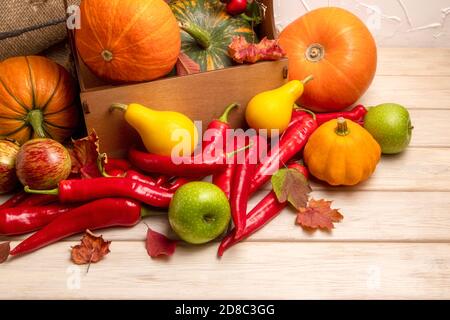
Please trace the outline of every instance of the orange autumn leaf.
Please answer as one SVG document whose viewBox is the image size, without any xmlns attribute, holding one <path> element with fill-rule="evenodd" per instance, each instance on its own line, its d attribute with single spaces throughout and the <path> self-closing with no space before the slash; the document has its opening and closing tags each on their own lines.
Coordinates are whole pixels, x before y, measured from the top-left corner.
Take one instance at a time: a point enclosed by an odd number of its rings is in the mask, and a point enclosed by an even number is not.
<svg viewBox="0 0 450 320">
<path fill-rule="evenodd" d="M 197 73 L 201 72 L 200 65 L 183 52 L 182 51 L 179 55 L 176 65 L 176 69 L 178 77 L 179 76 L 188 75 Z"/>
<path fill-rule="evenodd" d="M 241 36 L 237 36 L 239 37 L 234 37 L 231 43 L 228 48 L 229 55 L 235 62 L 240 63 L 256 63 L 257 61 L 270 60 L 278 60 L 286 56 L 285 52 L 279 45 L 277 40 L 270 40 L 265 37 L 260 42 L 256 44 L 252 43 L 248 43 L 246 39 Z"/>
<path fill-rule="evenodd" d="M 71 173 L 77 175 L 81 176 L 83 178 L 92 178 L 99 177 L 100 175 L 97 164 L 97 162 L 99 155 L 99 138 L 93 129 L 90 134 L 83 138 L 76 140 L 72 140 L 72 146 L 68 149 L 71 159 L 72 164 L 72 168 Z"/>
<path fill-rule="evenodd" d="M 99 261 L 106 255 L 110 252 L 109 247 L 112 241 L 105 241 L 102 236 L 97 236 L 93 234 L 90 230 L 87 230 L 85 234 L 81 240 L 81 244 L 76 246 L 72 247 L 71 256 L 72 261 L 76 264 L 86 264 L 95 263 Z"/>
<path fill-rule="evenodd" d="M 4 262 L 8 259 L 10 251 L 10 243 L 9 241 L 0 244 L 0 264 Z"/>
<path fill-rule="evenodd" d="M 307 208 L 300 208 L 298 213 L 296 222 L 304 228 L 309 229 L 324 229 L 330 231 L 334 228 L 334 223 L 339 222 L 343 219 L 343 215 L 336 209 L 331 208 L 332 201 L 327 201 L 322 199 L 318 200 L 311 199 L 308 204 Z"/>
</svg>

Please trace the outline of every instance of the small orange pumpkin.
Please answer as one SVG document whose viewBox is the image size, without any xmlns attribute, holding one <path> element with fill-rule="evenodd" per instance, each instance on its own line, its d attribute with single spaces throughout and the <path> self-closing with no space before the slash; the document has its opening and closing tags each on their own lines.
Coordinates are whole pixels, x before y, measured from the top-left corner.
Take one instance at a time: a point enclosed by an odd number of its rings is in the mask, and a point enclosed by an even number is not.
<svg viewBox="0 0 450 320">
<path fill-rule="evenodd" d="M 75 31 L 76 47 L 81 58 L 84 62 L 98 77 L 115 82 L 135 82 L 152 80 L 164 76 L 173 69 L 180 51 L 181 43 L 180 29 L 175 17 L 167 3 L 163 0 L 82 0 L 80 8 L 81 28 Z"/>
<path fill-rule="evenodd" d="M 309 75 L 313 75 L 315 80 L 309 84 L 305 94 L 299 99 L 299 103 L 314 111 L 320 112 L 339 111 L 354 104 L 366 91 L 374 78 L 377 64 L 377 50 L 375 42 L 369 30 L 360 19 L 348 11 L 340 8 L 327 7 L 314 10 L 297 19 L 285 28 L 280 35 L 280 45 L 286 50 L 289 61 L 289 78 L 299 80 L 303 79 Z"/>
<path fill-rule="evenodd" d="M 72 135 L 78 124 L 79 112 L 75 104 L 76 88 L 73 79 L 65 69 L 47 58 L 38 56 L 21 56 L 7 59 L 0 63 L 0 138 L 11 138 L 16 140 L 21 144 L 33 138 L 43 138 L 47 137 L 62 142 Z"/>
<path fill-rule="evenodd" d="M 340 119 L 328 121 L 317 129 L 311 136 L 305 147 L 304 154 L 304 160 L 311 174 L 321 180 L 325 181 L 331 185 L 354 185 L 367 179 L 372 175 L 381 156 L 381 148 L 369 132 L 355 122 L 342 118 L 338 118 Z"/>
</svg>

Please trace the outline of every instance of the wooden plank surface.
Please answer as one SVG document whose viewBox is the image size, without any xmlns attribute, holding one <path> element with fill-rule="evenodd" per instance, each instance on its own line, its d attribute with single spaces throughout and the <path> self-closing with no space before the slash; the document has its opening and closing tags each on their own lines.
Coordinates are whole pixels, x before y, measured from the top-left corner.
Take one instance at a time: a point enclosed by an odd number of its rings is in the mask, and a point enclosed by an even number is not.
<svg viewBox="0 0 450 320">
<path fill-rule="evenodd" d="M 0 298 L 12 297 L 35 298 L 70 298 L 87 299 L 96 298 L 187 299 L 202 299 L 206 297 L 210 299 L 262 299 L 275 298 L 279 299 L 326 298 L 332 299 L 363 298 L 424 298 L 431 299 L 450 298 L 450 243 L 415 243 L 411 244 L 391 243 L 309 243 L 267 242 L 249 243 L 243 246 L 233 248 L 220 260 L 215 257 L 216 247 L 212 245 L 197 247 L 180 246 L 175 255 L 167 260 L 151 260 L 146 254 L 143 242 L 136 242 L 114 242 L 111 246 L 111 252 L 105 260 L 92 266 L 86 275 L 86 266 L 78 267 L 69 262 L 69 248 L 73 243 L 63 242 L 44 249 L 37 253 L 11 260 L 2 266 L 1 277 L 9 281 L 0 281 Z"/>
<path fill-rule="evenodd" d="M 419 76 L 450 76 L 450 48 L 380 48 L 378 52 L 378 58 L 377 75 Z"/>
<path fill-rule="evenodd" d="M 266 227 L 255 234 L 247 241 L 293 241 L 297 242 L 310 241 L 366 241 L 393 241 L 410 242 L 415 241 L 438 242 L 450 241 L 450 192 L 384 192 L 380 191 L 366 192 L 326 191 L 314 191 L 312 197 L 319 199 L 323 198 L 334 200 L 334 207 L 339 208 L 344 215 L 344 219 L 331 233 L 319 231 L 312 233 L 305 232 L 299 226 L 295 225 L 295 212 L 291 210 L 286 210 Z M 107 239 L 112 240 L 141 241 L 145 239 L 147 227 L 143 222 L 132 228 L 116 228 L 99 231 Z M 167 216 L 147 217 L 145 221 L 151 228 L 175 238 L 175 234 L 171 230 L 167 222 Z M 267 192 L 262 191 L 253 197 L 249 205 L 250 210 Z M 78 235 L 70 238 L 71 241 L 77 240 L 81 237 Z M 15 240 L 23 239 L 27 236 L 11 238 Z M 8 240 L 5 236 L 0 240 Z"/>
<path fill-rule="evenodd" d="M 146 226 L 141 223 L 132 228 L 103 230 L 104 237 L 112 241 L 111 253 L 103 262 L 92 266 L 88 275 L 84 274 L 85 268 L 72 265 L 69 260 L 69 249 L 80 239 L 78 235 L 27 256 L 11 260 L 0 266 L 0 277 L 9 281 L 0 281 L 0 298 L 160 298 L 164 299 L 183 298 L 291 298 L 417 298 L 450 299 L 450 62 L 450 49 L 380 49 L 378 73 L 370 89 L 360 101 L 368 106 L 386 102 L 396 102 L 408 106 L 415 127 L 411 146 L 405 153 L 395 156 L 384 156 L 374 175 L 369 181 L 352 188 L 331 188 L 317 181 L 313 182 L 313 197 L 334 200 L 334 206 L 341 209 L 345 217 L 331 233 L 321 232 L 308 233 L 295 225 L 295 213 L 287 209 L 266 227 L 244 242 L 229 250 L 221 261 L 215 257 L 217 243 L 197 247 L 181 245 L 173 257 L 166 260 L 151 260 L 146 254 L 144 244 Z M 173 236 L 165 216 L 146 218 L 152 228 Z M 251 200 L 250 207 L 254 206 L 270 188 L 270 184 Z M 79 289 L 75 288 L 78 274 L 81 280 Z M 24 236 L 13 238 L 15 244 Z"/>
<path fill-rule="evenodd" d="M 382 103 L 395 102 L 403 105 L 409 109 L 450 109 L 450 99 L 447 98 L 450 96 L 450 76 L 402 76 L 376 75 L 370 88 L 361 99 L 359 102 L 367 106 L 374 106 Z"/>
</svg>

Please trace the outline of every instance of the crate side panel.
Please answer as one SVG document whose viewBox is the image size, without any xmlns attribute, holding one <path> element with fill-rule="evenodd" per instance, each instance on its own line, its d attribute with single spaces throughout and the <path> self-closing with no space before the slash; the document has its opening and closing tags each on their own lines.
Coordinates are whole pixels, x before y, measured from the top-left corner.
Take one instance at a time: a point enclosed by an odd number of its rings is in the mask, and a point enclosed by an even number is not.
<svg viewBox="0 0 450 320">
<path fill-rule="evenodd" d="M 240 127 L 244 125 L 244 111 L 249 100 L 258 93 L 267 90 L 276 88 L 286 82 L 285 76 L 287 65 L 287 59 L 275 62 L 264 62 L 252 65 L 236 67 L 182 77 L 178 77 L 152 82 L 82 93 L 81 98 L 87 112 L 85 117 L 88 130 L 95 129 L 101 140 L 101 148 L 103 152 L 109 152 L 116 155 L 123 155 L 127 148 L 132 144 L 140 141 L 134 130 L 126 123 L 121 112 L 109 113 L 109 106 L 113 103 L 123 103 L 127 104 L 135 102 L 159 110 L 174 110 L 184 113 L 194 120 L 202 120 L 204 128 L 213 119 L 218 117 L 227 105 L 236 101 L 242 106 L 230 115 L 230 122 L 235 127 Z"/>
</svg>

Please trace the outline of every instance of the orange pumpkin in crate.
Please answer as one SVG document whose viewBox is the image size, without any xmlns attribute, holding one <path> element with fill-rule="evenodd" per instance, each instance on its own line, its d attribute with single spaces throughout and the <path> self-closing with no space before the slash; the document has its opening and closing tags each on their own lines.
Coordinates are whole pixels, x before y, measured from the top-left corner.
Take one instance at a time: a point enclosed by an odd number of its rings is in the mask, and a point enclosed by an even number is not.
<svg viewBox="0 0 450 320">
<path fill-rule="evenodd" d="M 81 28 L 75 31 L 75 41 L 78 52 L 84 62 L 94 74 L 103 79 L 115 82 L 135 82 L 152 80 L 164 76 L 173 69 L 180 51 L 181 43 L 180 28 L 168 4 L 163 0 L 83 0 L 80 7 L 81 23 Z"/>
<path fill-rule="evenodd" d="M 314 80 L 309 83 L 307 89 L 298 102 L 311 110 L 319 112 L 339 111 L 354 104 L 364 93 L 370 85 L 375 74 L 377 62 L 377 50 L 375 42 L 369 30 L 359 18 L 344 9 L 329 7 L 314 10 L 297 19 L 285 28 L 280 35 L 280 45 L 286 50 L 289 60 L 289 78 L 301 80 L 312 73 Z"/>
<path fill-rule="evenodd" d="M 38 56 L 28 56 L 10 58 L 0 63 L 0 138 L 11 138 L 23 143 L 30 139 L 39 137 L 41 138 L 48 137 L 63 143 L 77 127 L 79 116 L 79 112 L 74 102 L 76 94 L 74 81 L 65 69 L 47 58 Z"/>
</svg>

